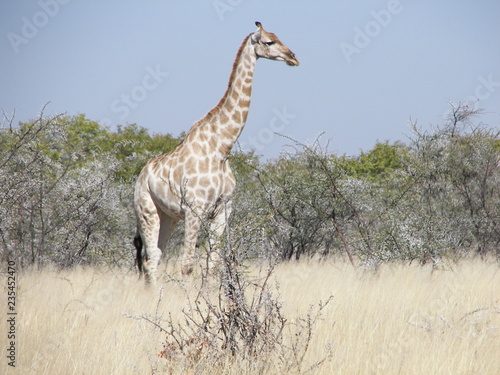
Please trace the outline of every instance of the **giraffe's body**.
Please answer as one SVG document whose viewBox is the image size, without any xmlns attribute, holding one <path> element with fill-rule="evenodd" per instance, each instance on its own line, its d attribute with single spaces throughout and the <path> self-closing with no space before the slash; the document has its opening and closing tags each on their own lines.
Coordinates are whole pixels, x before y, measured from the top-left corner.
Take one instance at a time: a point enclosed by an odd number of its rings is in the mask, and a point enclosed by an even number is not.
<svg viewBox="0 0 500 375">
<path fill-rule="evenodd" d="M 147 282 L 155 282 L 157 266 L 162 252 L 175 227 L 179 220 L 185 220 L 184 255 L 182 265 L 182 274 L 189 274 L 192 270 L 198 233 L 203 219 L 211 219 L 210 234 L 216 238 L 220 238 L 224 231 L 226 219 L 231 211 L 231 195 L 235 186 L 235 179 L 231 171 L 227 158 L 245 124 L 249 108 L 254 69 L 258 57 L 284 61 L 289 65 L 298 65 L 298 61 L 293 53 L 273 34 L 266 32 L 258 22 L 258 30 L 245 38 L 237 53 L 227 89 L 222 99 L 205 117 L 193 125 L 180 145 L 170 152 L 151 159 L 141 171 L 136 184 L 134 202 L 137 219 L 137 234 L 134 241 L 137 251 L 137 262 L 140 271 L 145 273 Z"/>
</svg>

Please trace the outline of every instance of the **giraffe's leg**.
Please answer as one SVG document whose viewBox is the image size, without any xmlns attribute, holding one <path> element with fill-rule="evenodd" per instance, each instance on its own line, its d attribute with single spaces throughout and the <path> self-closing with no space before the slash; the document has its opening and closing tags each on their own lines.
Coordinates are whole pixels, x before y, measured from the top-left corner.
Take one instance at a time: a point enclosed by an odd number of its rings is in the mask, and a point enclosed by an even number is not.
<svg viewBox="0 0 500 375">
<path fill-rule="evenodd" d="M 166 249 L 167 243 L 171 237 L 174 230 L 178 222 L 178 220 L 171 217 L 163 213 L 160 213 L 160 228 L 158 240 L 158 247 L 163 253 Z"/>
<path fill-rule="evenodd" d="M 163 252 L 165 251 L 167 242 L 171 237 L 174 230 L 178 222 L 178 220 L 171 217 L 161 212 L 160 217 L 160 228 L 158 240 L 158 245 L 159 249 Z"/>
<path fill-rule="evenodd" d="M 192 273 L 195 259 L 196 244 L 198 237 L 198 233 L 201 225 L 201 221 L 200 216 L 188 209 L 185 215 L 185 229 L 184 246 L 184 250 L 182 262 L 182 275 L 188 275 Z"/>
<path fill-rule="evenodd" d="M 226 228 L 227 224 L 231 211 L 231 201 L 226 201 L 228 202 L 223 203 L 220 210 L 211 222 L 210 227 L 209 240 L 211 252 L 210 257 L 209 267 L 212 273 L 218 268 L 220 262 L 220 258 L 222 249 L 221 246 L 223 239 L 223 235 Z"/>
<path fill-rule="evenodd" d="M 158 246 L 160 227 L 160 217 L 156 208 L 152 201 L 150 204 L 142 204 L 138 207 L 137 214 L 137 219 L 138 233 L 142 241 L 143 248 L 141 256 L 138 256 L 138 261 L 142 261 L 142 270 L 145 276 L 145 280 L 147 284 L 154 284 L 156 281 L 156 274 L 157 268 L 161 255 L 161 251 Z"/>
</svg>

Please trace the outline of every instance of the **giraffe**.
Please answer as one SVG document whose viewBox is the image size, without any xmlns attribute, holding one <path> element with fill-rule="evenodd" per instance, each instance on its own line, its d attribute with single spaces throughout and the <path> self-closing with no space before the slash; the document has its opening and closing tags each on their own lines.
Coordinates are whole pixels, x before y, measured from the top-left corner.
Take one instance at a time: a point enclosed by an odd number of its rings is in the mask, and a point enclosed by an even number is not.
<svg viewBox="0 0 500 375">
<path fill-rule="evenodd" d="M 137 263 L 140 275 L 144 273 L 146 284 L 154 284 L 156 280 L 157 265 L 169 239 L 178 222 L 184 219 L 185 231 L 181 269 L 182 275 L 188 275 L 192 272 L 196 253 L 196 244 L 202 220 L 210 220 L 209 243 L 216 245 L 222 236 L 231 210 L 231 197 L 236 182 L 228 161 L 228 157 L 245 124 L 249 109 L 254 69 L 258 58 L 282 61 L 291 66 L 298 66 L 299 62 L 292 51 L 281 42 L 275 34 L 265 31 L 260 22 L 256 22 L 257 30 L 246 37 L 239 48 L 234 62 L 227 89 L 218 104 L 204 117 L 193 125 L 181 143 L 171 151 L 150 159 L 143 168 L 136 183 L 134 198 L 134 205 L 137 221 L 137 230 L 134 242 L 137 252 Z M 218 257 L 214 251 L 214 258 Z"/>
</svg>

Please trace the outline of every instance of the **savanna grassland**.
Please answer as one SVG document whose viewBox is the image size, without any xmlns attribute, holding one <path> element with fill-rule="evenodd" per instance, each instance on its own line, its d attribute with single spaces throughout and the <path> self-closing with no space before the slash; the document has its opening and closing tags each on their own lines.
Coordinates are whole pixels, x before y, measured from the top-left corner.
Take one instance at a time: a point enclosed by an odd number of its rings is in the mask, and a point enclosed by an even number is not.
<svg viewBox="0 0 500 375">
<path fill-rule="evenodd" d="M 427 266 L 384 264 L 376 271 L 353 267 L 347 262 L 329 260 L 322 262 L 312 261 L 286 262 L 277 266 L 269 282 L 273 295 L 281 302 L 283 314 L 287 320 L 284 332 L 293 341 L 295 320 L 306 315 L 309 309 L 331 298 L 313 327 L 311 339 L 300 371 L 315 374 L 497 374 L 500 367 L 500 273 L 497 261 L 463 261 L 437 269 Z M 188 373 L 187 369 L 161 356 L 166 335 L 156 325 L 140 317 L 147 317 L 162 327 L 168 316 L 182 325 L 185 320 L 182 310 L 189 308 L 186 295 L 196 295 L 199 282 L 196 278 L 178 282 L 166 274 L 175 274 L 176 266 L 167 264 L 162 281 L 154 288 L 146 289 L 135 272 L 121 269 L 76 268 L 64 271 L 45 269 L 38 271 L 23 270 L 18 275 L 17 359 L 15 370 L 7 366 L 4 354 L 1 360 L 1 374 L 131 374 Z M 232 361 L 229 355 L 227 361 L 218 368 L 196 368 L 195 373 L 251 374 L 256 373 L 284 373 L 282 362 L 270 360 L 264 367 L 258 365 L 259 358 L 254 358 L 255 364 Z M 258 265 L 248 265 L 247 277 L 259 280 Z M 1 303 L 2 319 L 6 316 L 6 304 Z"/>
</svg>

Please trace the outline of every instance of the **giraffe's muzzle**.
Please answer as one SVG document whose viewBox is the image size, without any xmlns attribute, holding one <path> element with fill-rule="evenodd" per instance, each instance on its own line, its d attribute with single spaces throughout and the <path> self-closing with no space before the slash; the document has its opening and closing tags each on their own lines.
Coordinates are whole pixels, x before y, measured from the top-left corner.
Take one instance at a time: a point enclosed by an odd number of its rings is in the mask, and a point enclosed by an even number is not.
<svg viewBox="0 0 500 375">
<path fill-rule="evenodd" d="M 298 66 L 299 64 L 299 62 L 294 53 L 290 51 L 288 58 L 286 60 L 286 64 L 290 66 Z"/>
</svg>

